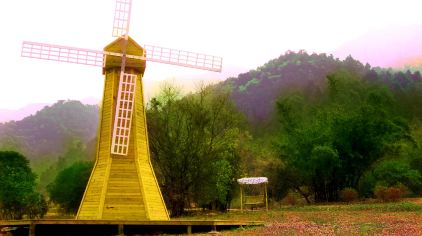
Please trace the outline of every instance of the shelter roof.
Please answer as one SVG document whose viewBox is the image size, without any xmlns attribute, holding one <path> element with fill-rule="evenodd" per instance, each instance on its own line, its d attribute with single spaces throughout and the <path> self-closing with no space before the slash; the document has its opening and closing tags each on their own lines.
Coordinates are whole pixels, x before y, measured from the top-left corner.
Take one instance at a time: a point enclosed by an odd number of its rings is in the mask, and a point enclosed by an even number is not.
<svg viewBox="0 0 422 236">
<path fill-rule="evenodd" d="M 238 183 L 241 184 L 259 184 L 266 183 L 268 182 L 268 178 L 266 177 L 249 177 L 245 178 L 242 178 L 237 180 Z"/>
</svg>

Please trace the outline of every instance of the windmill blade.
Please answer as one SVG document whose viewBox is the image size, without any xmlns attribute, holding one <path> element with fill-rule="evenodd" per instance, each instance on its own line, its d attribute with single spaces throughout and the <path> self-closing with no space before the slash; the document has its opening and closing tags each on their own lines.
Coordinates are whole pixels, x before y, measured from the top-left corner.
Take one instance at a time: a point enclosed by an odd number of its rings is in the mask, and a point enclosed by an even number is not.
<svg viewBox="0 0 422 236">
<path fill-rule="evenodd" d="M 129 143 L 130 131 L 131 127 L 135 96 L 137 75 L 133 74 L 123 73 L 123 76 L 121 76 L 119 83 L 115 116 L 113 129 L 112 140 L 111 153 L 119 155 L 127 155 L 128 151 Z"/>
<path fill-rule="evenodd" d="M 156 62 L 181 66 L 206 70 L 217 72 L 221 72 L 222 68 L 222 57 L 215 56 L 204 54 L 186 51 L 149 45 L 145 45 L 144 47 L 146 51 L 145 58 L 147 61 L 151 61 Z"/>
<path fill-rule="evenodd" d="M 119 53 L 102 51 L 72 47 L 41 43 L 24 41 L 22 47 L 21 56 L 40 59 L 57 61 L 81 64 L 97 66 L 103 66 L 104 62 L 104 56 L 106 55 L 123 57 L 125 54 Z M 220 57 L 197 53 L 180 50 L 161 47 L 149 45 L 145 45 L 146 52 L 144 56 L 130 55 L 125 55 L 126 58 L 150 61 L 187 67 L 213 71 L 217 72 L 221 72 L 222 66 L 222 58 Z"/>
<path fill-rule="evenodd" d="M 88 65 L 97 66 L 103 66 L 104 54 L 102 51 L 63 46 L 33 42 L 23 41 L 21 55 L 23 57 L 35 58 L 39 59 L 57 61 Z"/>
<path fill-rule="evenodd" d="M 128 35 L 129 30 L 130 16 L 131 12 L 132 0 L 116 0 L 115 12 L 113 25 L 113 29 L 112 36 L 114 37 L 118 37 L 126 35 Z"/>
</svg>

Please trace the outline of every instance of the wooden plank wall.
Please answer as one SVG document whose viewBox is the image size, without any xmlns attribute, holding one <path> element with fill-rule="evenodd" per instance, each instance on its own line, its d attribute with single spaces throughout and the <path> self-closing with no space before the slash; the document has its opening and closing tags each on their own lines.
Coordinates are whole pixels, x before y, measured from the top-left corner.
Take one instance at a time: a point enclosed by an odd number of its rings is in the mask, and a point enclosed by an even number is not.
<svg viewBox="0 0 422 236">
<path fill-rule="evenodd" d="M 144 98 L 142 78 L 140 78 L 139 85 L 138 83 L 136 94 L 135 118 L 134 123 L 136 123 L 135 129 L 136 139 L 135 137 L 136 145 L 136 152 L 138 165 L 138 169 L 140 172 L 141 181 L 144 189 L 143 194 L 144 192 L 145 203 L 150 221 L 151 220 L 169 220 L 169 215 L 156 178 L 150 158 L 146 117 L 144 105 Z"/>
<path fill-rule="evenodd" d="M 100 118 L 99 126 L 96 162 L 88 183 L 76 218 L 79 219 L 98 219 L 101 211 L 100 207 L 103 193 L 108 173 L 111 160 L 110 158 L 111 138 L 112 133 L 111 133 L 113 122 L 113 96 L 115 88 L 115 84 L 117 79 L 115 71 L 109 71 L 106 75 Z"/>
<path fill-rule="evenodd" d="M 76 219 L 144 220 L 169 220 L 169 216 L 150 161 L 147 130 L 143 98 L 143 92 L 141 74 L 138 75 L 136 96 L 135 101 L 135 108 L 130 139 L 129 152 L 127 156 L 110 155 L 112 128 L 114 118 L 115 102 L 115 98 L 117 94 L 119 73 L 119 68 L 113 68 L 106 71 L 106 77 L 100 122 L 97 159 L 77 215 Z"/>
</svg>

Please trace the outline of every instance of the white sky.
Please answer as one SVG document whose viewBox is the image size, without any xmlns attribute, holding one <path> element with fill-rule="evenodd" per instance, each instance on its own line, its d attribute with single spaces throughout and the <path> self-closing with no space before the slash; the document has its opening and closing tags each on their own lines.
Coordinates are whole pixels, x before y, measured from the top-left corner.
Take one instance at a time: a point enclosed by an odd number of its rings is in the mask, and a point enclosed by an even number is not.
<svg viewBox="0 0 422 236">
<path fill-rule="evenodd" d="M 133 0 L 130 34 L 140 45 L 148 44 L 206 53 L 223 57 L 223 75 L 176 67 L 148 64 L 144 80 L 149 81 L 183 77 L 200 79 L 214 77 L 219 80 L 232 73 L 255 68 L 289 50 L 304 49 L 309 52 L 329 53 L 344 44 L 370 31 L 394 26 L 422 24 L 422 1 L 414 0 L 275 0 Z M 1 51 L 0 63 L 2 70 L 0 77 L 0 109 L 15 109 L 31 103 L 52 103 L 61 99 L 83 99 L 89 97 L 100 99 L 102 95 L 103 79 L 100 68 L 81 65 L 54 62 L 20 57 L 21 42 L 25 40 L 100 50 L 114 39 L 111 36 L 115 0 L 11 0 L 2 2 L 0 9 Z"/>
</svg>

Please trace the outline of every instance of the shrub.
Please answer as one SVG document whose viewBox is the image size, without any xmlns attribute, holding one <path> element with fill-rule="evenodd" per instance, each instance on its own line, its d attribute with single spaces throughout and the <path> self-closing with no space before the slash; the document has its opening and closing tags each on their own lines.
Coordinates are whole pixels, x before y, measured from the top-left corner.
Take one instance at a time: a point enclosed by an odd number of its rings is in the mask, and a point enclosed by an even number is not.
<svg viewBox="0 0 422 236">
<path fill-rule="evenodd" d="M 406 186 L 401 183 L 400 183 L 396 185 L 395 186 L 395 187 L 400 189 L 401 193 L 401 197 L 405 197 L 410 195 L 413 194 L 411 190 Z"/>
<path fill-rule="evenodd" d="M 401 189 L 398 187 L 391 187 L 387 188 L 387 194 L 386 192 L 387 197 L 387 201 L 397 201 L 401 198 L 402 194 L 402 189 Z"/>
<path fill-rule="evenodd" d="M 294 206 L 295 205 L 298 203 L 298 200 L 296 195 L 291 193 L 289 193 L 286 195 L 287 196 L 283 198 L 282 202 L 285 204 Z"/>
<path fill-rule="evenodd" d="M 399 187 L 390 187 L 380 186 L 376 186 L 374 192 L 374 196 L 375 194 L 376 198 L 382 201 L 388 202 L 391 201 L 398 201 L 401 197 L 403 193 L 403 190 Z"/>
<path fill-rule="evenodd" d="M 350 202 L 354 201 L 358 199 L 358 193 L 355 189 L 351 188 L 344 188 L 344 189 L 340 191 L 339 196 L 341 201 L 346 202 Z"/>
<path fill-rule="evenodd" d="M 383 186 L 376 186 L 374 190 L 374 197 L 375 195 L 376 199 L 378 199 L 382 201 L 386 201 L 387 197 L 386 198 L 386 193 L 387 187 Z"/>
</svg>

